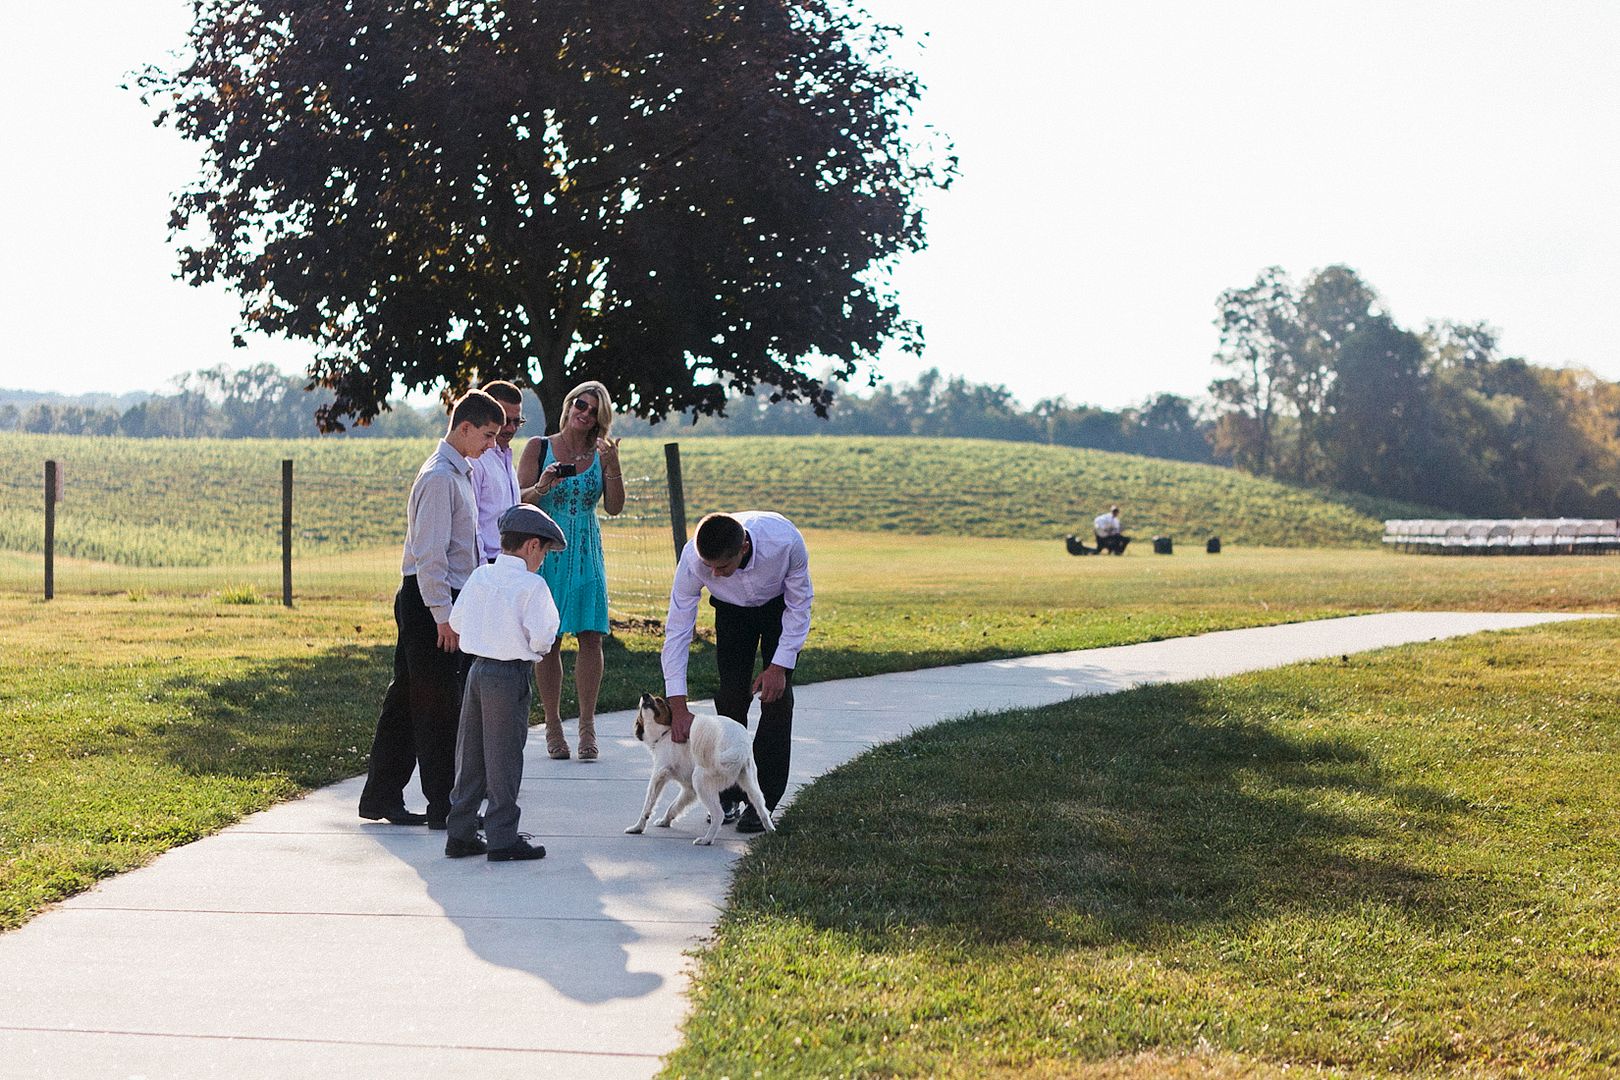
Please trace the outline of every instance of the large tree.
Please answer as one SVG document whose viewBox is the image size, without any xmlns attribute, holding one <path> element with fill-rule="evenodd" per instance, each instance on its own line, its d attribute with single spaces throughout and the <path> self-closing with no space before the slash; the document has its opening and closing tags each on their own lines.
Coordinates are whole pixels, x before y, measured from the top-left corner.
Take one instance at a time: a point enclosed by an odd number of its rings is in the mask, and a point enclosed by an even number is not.
<svg viewBox="0 0 1620 1080">
<path fill-rule="evenodd" d="M 175 201 L 171 226 L 181 245 L 181 276 L 192 283 L 225 280 L 242 295 L 242 329 L 307 339 L 319 346 L 309 380 L 336 395 L 317 417 L 327 429 L 376 417 L 392 391 L 444 384 L 451 394 L 480 379 L 510 376 L 535 385 L 551 416 L 574 381 L 596 376 L 641 415 L 720 410 L 728 392 L 768 383 L 774 398 L 809 401 L 823 413 L 829 394 L 813 367 L 849 377 L 888 340 L 920 350 L 921 329 L 903 317 L 886 272 L 895 257 L 924 246 L 921 191 L 950 183 L 957 162 L 909 120 L 921 85 L 892 61 L 897 32 L 834 0 L 195 0 L 189 57 L 171 69 L 149 67 L 138 81 L 160 118 L 203 145 L 204 171 Z"/>
<path fill-rule="evenodd" d="M 1215 356 L 1216 362 L 1234 373 L 1210 384 L 1211 397 L 1226 408 L 1218 420 L 1215 435 L 1217 451 L 1234 459 L 1239 465 L 1262 474 L 1276 468 L 1276 429 L 1279 415 L 1286 402 L 1285 388 L 1301 347 L 1297 300 L 1292 283 L 1280 266 L 1263 269 L 1252 286 L 1225 290 L 1217 300 L 1220 347 Z"/>
</svg>

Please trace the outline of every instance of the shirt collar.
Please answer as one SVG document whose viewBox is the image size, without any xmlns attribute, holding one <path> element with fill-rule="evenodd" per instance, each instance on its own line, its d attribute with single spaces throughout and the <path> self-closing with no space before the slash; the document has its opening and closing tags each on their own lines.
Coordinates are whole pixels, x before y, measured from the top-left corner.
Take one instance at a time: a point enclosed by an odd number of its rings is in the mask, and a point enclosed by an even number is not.
<svg viewBox="0 0 1620 1080">
<path fill-rule="evenodd" d="M 438 448 L 438 453 L 448 462 L 464 475 L 470 476 L 473 468 L 471 461 L 462 455 L 445 439 L 441 439 Z"/>
</svg>

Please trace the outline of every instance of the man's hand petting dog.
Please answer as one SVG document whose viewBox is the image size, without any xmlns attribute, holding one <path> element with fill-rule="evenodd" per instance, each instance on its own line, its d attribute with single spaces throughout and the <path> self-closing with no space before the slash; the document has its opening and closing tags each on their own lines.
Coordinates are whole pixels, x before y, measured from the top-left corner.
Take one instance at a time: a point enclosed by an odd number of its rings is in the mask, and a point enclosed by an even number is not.
<svg viewBox="0 0 1620 1080">
<path fill-rule="evenodd" d="M 669 711 L 671 728 L 671 737 L 674 742 L 682 744 L 687 743 L 694 715 L 686 704 L 686 696 L 671 696 L 666 699 Z"/>
<path fill-rule="evenodd" d="M 624 832 L 642 834 L 665 787 L 673 781 L 681 792 L 653 825 L 666 828 L 691 804 L 700 800 L 710 816 L 706 831 L 692 842 L 698 845 L 713 844 L 725 816 L 719 794 L 734 784 L 740 787 L 766 831 L 776 831 L 759 785 L 749 729 L 731 720 L 709 715 L 694 718 L 689 742 L 677 743 L 672 736 L 673 700 L 643 693 L 635 722 L 635 736 L 647 747 L 653 759 L 653 768 L 640 818 Z"/>
</svg>

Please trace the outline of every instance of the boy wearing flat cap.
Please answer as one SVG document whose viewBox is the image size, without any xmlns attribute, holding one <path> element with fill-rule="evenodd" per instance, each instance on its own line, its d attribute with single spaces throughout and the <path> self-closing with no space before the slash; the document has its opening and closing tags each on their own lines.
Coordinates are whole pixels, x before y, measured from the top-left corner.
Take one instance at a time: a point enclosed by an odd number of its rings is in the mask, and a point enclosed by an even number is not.
<svg viewBox="0 0 1620 1080">
<path fill-rule="evenodd" d="M 474 568 L 455 602 L 449 620 L 471 662 L 462 702 L 455 755 L 455 780 L 447 823 L 446 856 L 454 859 L 483 853 L 489 861 L 519 861 L 543 858 L 546 850 L 516 831 L 521 814 L 517 803 L 531 704 L 530 671 L 558 637 L 559 615 L 548 586 L 536 572 L 549 552 L 566 548 L 566 538 L 554 519 L 536 507 L 521 504 L 510 507 L 498 519 L 502 551 L 493 562 Z M 479 806 L 488 797 L 484 817 L 485 841 L 477 837 Z"/>
</svg>

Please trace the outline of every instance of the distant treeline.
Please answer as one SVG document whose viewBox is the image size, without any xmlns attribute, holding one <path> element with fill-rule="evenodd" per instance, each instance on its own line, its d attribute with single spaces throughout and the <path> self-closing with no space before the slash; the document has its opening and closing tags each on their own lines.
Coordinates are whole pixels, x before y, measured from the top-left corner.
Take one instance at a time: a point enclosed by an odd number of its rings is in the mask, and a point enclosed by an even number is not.
<svg viewBox="0 0 1620 1080">
<path fill-rule="evenodd" d="M 1228 290 L 1219 301 L 1220 350 L 1215 359 L 1230 373 L 1211 385 L 1217 416 L 1212 442 L 1217 456 L 1251 472 L 1288 481 L 1445 507 L 1467 516 L 1620 516 L 1620 386 L 1580 369 L 1548 369 L 1500 354 L 1493 330 L 1481 324 L 1431 323 L 1422 333 L 1400 328 L 1384 309 L 1376 292 L 1347 267 L 1332 265 L 1296 286 L 1279 267 L 1268 268 L 1248 287 Z"/>
<path fill-rule="evenodd" d="M 929 369 L 913 381 L 864 389 L 836 382 L 828 418 L 820 419 L 805 405 L 771 402 L 770 388 L 730 399 L 723 416 L 667 417 L 656 424 L 626 417 L 615 430 L 625 435 L 669 439 L 730 435 L 843 435 L 983 438 L 1115 451 L 1192 462 L 1225 464 L 1290 483 L 1430 505 L 1468 516 L 1620 516 L 1620 386 L 1582 370 L 1544 369 L 1499 353 L 1494 333 L 1485 326 L 1435 322 L 1419 333 L 1402 328 L 1384 311 L 1377 294 L 1348 267 L 1334 266 L 1317 272 L 1298 287 L 1279 268 L 1267 268 L 1250 287 L 1229 290 L 1219 298 L 1220 377 L 1205 400 L 1160 393 L 1137 406 L 1111 410 L 1050 397 L 1023 408 L 1005 386 L 974 383 Z M 128 404 L 43 402 L 0 404 L 0 431 L 138 436 L 313 437 L 313 412 L 330 397 L 304 391 L 303 380 L 262 365 L 237 372 L 221 367 L 181 377 L 177 393 Z M 373 424 L 351 430 L 357 436 L 429 436 L 443 432 L 442 412 L 398 404 Z M 538 401 L 528 394 L 525 413 L 538 417 Z"/>
<path fill-rule="evenodd" d="M 1005 386 L 973 383 L 929 368 L 913 383 L 882 384 L 863 396 L 846 384 L 833 382 L 834 400 L 824 421 L 803 405 L 772 404 L 768 394 L 732 397 L 724 415 L 689 419 L 675 416 L 655 425 L 639 421 L 625 422 L 625 434 L 682 438 L 733 435 L 834 435 L 960 437 L 1029 442 L 1130 453 L 1153 457 L 1207 463 L 1215 460 L 1212 449 L 1213 419 L 1195 401 L 1172 394 L 1158 394 L 1139 406 L 1116 411 L 1072 402 L 1064 397 L 1043 399 L 1025 410 Z"/>
<path fill-rule="evenodd" d="M 1049 398 L 1023 410 L 1005 387 L 976 384 L 929 369 L 915 383 L 885 384 L 864 397 L 839 384 L 829 420 L 818 419 L 808 408 L 769 404 L 768 396 L 738 396 L 728 403 L 725 417 L 703 417 L 693 424 L 675 416 L 655 425 L 625 417 L 615 429 L 623 434 L 681 438 L 726 435 L 905 435 L 988 438 L 1110 450 L 1199 462 L 1210 462 L 1212 422 L 1187 399 L 1163 393 L 1138 408 L 1113 411 Z M 150 396 L 126 405 L 55 400 L 0 404 L 0 429 L 33 433 L 145 437 L 292 438 L 317 436 L 312 413 L 331 396 L 323 391 L 305 392 L 304 382 L 267 364 L 236 371 L 221 367 L 180 376 L 175 394 Z M 398 403 L 370 426 L 352 428 L 348 435 L 405 437 L 443 434 L 443 413 Z M 525 413 L 538 416 L 538 401 L 527 393 Z"/>
<path fill-rule="evenodd" d="M 179 376 L 174 394 L 142 396 L 131 404 L 109 403 L 105 395 L 86 395 L 85 399 L 0 401 L 0 430 L 30 433 L 109 436 L 120 435 L 141 438 L 297 438 L 318 435 L 313 418 L 315 409 L 333 398 L 328 390 L 305 391 L 303 379 L 286 375 L 270 364 L 235 370 L 222 366 Z M 370 426 L 353 428 L 342 437 L 412 437 L 443 434 L 444 415 L 397 404 Z"/>
</svg>

